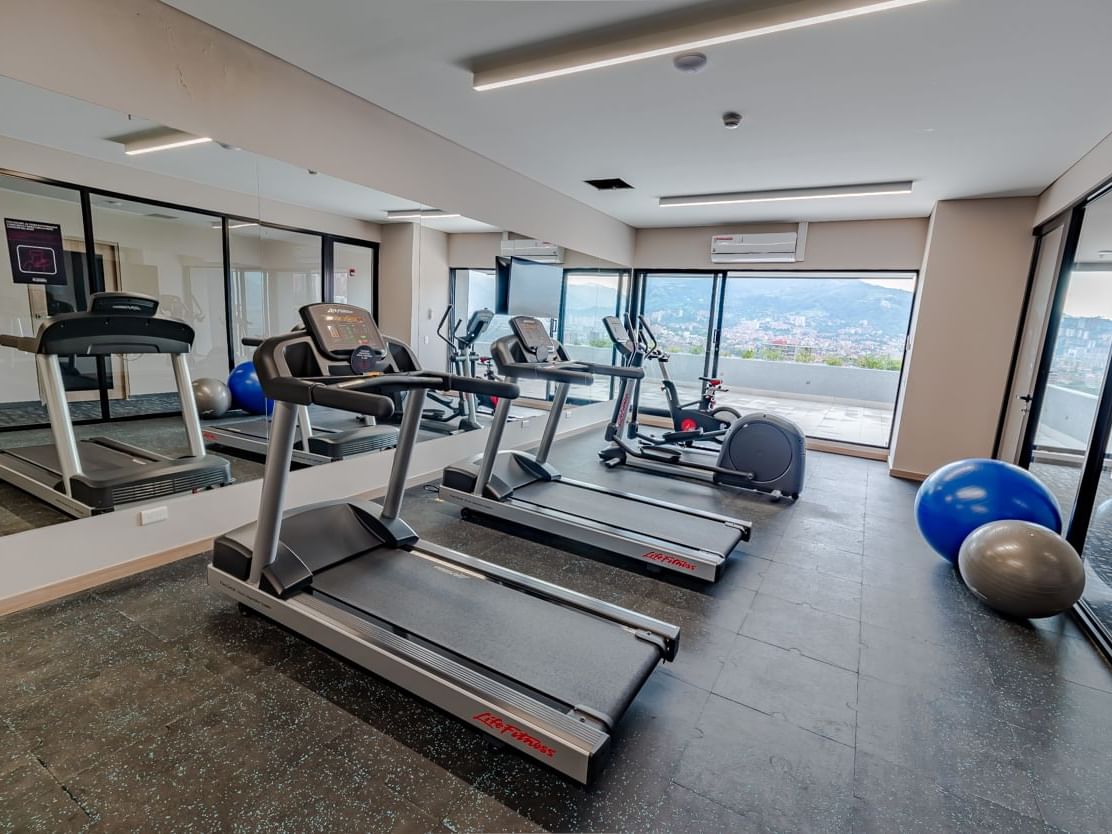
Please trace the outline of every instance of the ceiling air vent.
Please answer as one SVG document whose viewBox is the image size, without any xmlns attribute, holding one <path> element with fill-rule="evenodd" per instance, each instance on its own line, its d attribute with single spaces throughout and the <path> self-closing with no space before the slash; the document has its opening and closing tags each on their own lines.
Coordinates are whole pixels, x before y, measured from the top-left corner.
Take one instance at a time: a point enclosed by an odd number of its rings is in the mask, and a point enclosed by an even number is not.
<svg viewBox="0 0 1112 834">
<path fill-rule="evenodd" d="M 601 191 L 615 190 L 632 189 L 632 186 L 621 178 L 605 178 L 601 179 L 590 179 L 583 181 Z"/>
</svg>

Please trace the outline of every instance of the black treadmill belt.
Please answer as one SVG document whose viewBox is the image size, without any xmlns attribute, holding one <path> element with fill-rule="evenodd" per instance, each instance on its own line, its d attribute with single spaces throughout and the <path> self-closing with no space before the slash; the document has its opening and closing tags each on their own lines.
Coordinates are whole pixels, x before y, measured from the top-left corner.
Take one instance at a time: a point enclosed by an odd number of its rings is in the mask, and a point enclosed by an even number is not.
<svg viewBox="0 0 1112 834">
<path fill-rule="evenodd" d="M 711 519 L 619 496 L 558 481 L 538 481 L 514 490 L 512 500 L 577 516 L 602 524 L 640 533 L 669 542 L 727 556 L 743 538 L 741 530 Z"/>
<path fill-rule="evenodd" d="M 79 441 L 78 452 L 83 472 L 90 477 L 99 478 L 135 470 L 158 460 L 151 458 L 136 456 L 89 441 Z M 60 477 L 61 471 L 57 449 L 52 445 L 14 447 L 4 450 L 5 453 L 33 464 Z"/>
<path fill-rule="evenodd" d="M 405 551 L 382 548 L 314 575 L 312 589 L 396 626 L 570 706 L 584 705 L 615 718 L 619 718 L 662 656 L 660 649 L 624 628 L 580 612 L 448 567 Z"/>
</svg>

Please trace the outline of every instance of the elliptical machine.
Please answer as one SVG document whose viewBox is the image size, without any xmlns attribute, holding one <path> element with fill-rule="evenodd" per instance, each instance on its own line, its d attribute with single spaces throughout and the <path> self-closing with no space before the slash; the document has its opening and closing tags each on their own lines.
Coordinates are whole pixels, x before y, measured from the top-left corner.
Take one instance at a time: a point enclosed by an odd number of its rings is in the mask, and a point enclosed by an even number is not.
<svg viewBox="0 0 1112 834">
<path fill-rule="evenodd" d="M 452 318 L 453 306 L 449 305 L 438 324 L 436 334 L 449 347 L 449 370 L 452 375 L 476 378 L 478 355 L 474 350 L 474 343 L 488 328 L 494 316 L 491 310 L 484 308 L 475 312 L 470 316 L 463 334 L 458 333 L 461 321 L 456 319 L 451 334 L 446 334 L 447 324 Z M 482 427 L 477 418 L 476 395 L 469 392 L 461 392 L 458 397 L 445 397 L 430 391 L 427 396 L 435 407 L 423 410 L 421 429 L 441 434 L 478 430 Z M 394 368 L 400 373 L 412 373 L 421 370 L 416 357 L 408 346 L 387 338 Z M 397 413 L 404 413 L 404 403 L 399 396 L 396 400 Z"/>
<path fill-rule="evenodd" d="M 796 501 L 802 492 L 805 470 L 805 435 L 796 424 L 778 415 L 763 413 L 753 413 L 738 417 L 721 435 L 721 446 L 708 448 L 689 444 L 704 435 L 699 431 L 670 433 L 680 442 L 670 443 L 643 435 L 636 429 L 637 385 L 623 384 L 615 403 L 611 421 L 607 427 L 605 436 L 610 445 L 599 452 L 600 460 L 608 467 L 627 465 L 657 474 L 707 481 L 716 485 L 737 487 L 770 494 L 775 502 L 786 496 Z M 642 367 L 646 354 L 642 345 L 631 338 L 620 346 L 627 367 Z M 613 338 L 613 323 L 621 324 L 615 317 L 607 317 L 606 325 Z"/>
</svg>

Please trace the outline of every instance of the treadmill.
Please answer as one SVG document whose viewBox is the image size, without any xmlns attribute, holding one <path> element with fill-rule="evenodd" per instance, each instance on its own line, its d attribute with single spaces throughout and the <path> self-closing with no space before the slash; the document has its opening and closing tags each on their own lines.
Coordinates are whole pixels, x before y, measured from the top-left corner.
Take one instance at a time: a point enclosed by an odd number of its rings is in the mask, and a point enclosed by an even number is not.
<svg viewBox="0 0 1112 834">
<path fill-rule="evenodd" d="M 495 395 L 508 401 L 519 394 L 515 384 L 435 372 L 380 374 L 389 348 L 367 311 L 347 305 L 324 303 L 301 308 L 307 330 L 269 338 L 256 350 L 255 361 L 264 392 L 276 402 L 257 520 L 217 539 L 208 573 L 209 585 L 243 605 L 429 702 L 518 751 L 581 782 L 588 782 L 602 763 L 617 722 L 659 662 L 674 659 L 678 645 L 678 627 L 419 539 L 399 514 L 427 389 Z M 383 503 L 341 499 L 282 511 L 299 405 L 317 404 L 384 419 L 394 411 L 391 395 L 401 392 L 409 399 Z M 369 376 L 333 375 L 333 369 L 348 369 Z"/>
<path fill-rule="evenodd" d="M 490 349 L 501 374 L 511 379 L 544 379 L 558 384 L 537 453 L 499 450 L 511 401 L 499 400 L 484 453 L 472 461 L 445 468 L 439 494 L 443 499 L 462 505 L 465 516 L 479 514 L 498 518 L 575 542 L 581 542 L 645 563 L 711 582 L 718 580 L 729 555 L 742 542 L 750 539 L 751 529 L 749 522 L 631 493 L 613 491 L 598 485 L 566 478 L 547 461 L 571 385 L 592 385 L 595 373 L 627 380 L 643 378 L 643 368 L 571 361 L 560 343 L 550 337 L 544 325 L 534 317 L 518 316 L 509 321 L 514 334 L 498 339 Z"/>
<path fill-rule="evenodd" d="M 297 410 L 297 427 L 291 463 L 301 466 L 310 466 L 333 462 L 361 454 L 393 448 L 397 443 L 398 431 L 396 427 L 377 425 L 372 418 L 360 418 L 331 409 L 303 406 Z M 207 444 L 214 447 L 246 452 L 259 457 L 266 456 L 271 427 L 271 420 L 264 416 L 254 419 L 249 419 L 204 426 L 202 433 Z M 244 337 L 241 344 L 250 347 L 259 347 L 263 340 L 256 337 Z"/>
<path fill-rule="evenodd" d="M 93 293 L 87 311 L 60 314 L 43 321 L 34 337 L 0 335 L 0 345 L 34 354 L 40 388 L 50 420 L 54 444 L 10 448 L 0 451 L 0 478 L 75 517 L 86 517 L 115 510 L 124 505 L 155 500 L 232 483 L 230 466 L 227 460 L 206 454 L 186 358 L 194 339 L 194 330 L 183 321 L 157 316 L 158 301 L 146 295 L 118 292 Z M 188 457 L 171 458 L 116 439 L 100 437 L 77 441 L 73 430 L 61 366 L 61 357 L 164 353 L 171 359 L 190 451 Z"/>
</svg>

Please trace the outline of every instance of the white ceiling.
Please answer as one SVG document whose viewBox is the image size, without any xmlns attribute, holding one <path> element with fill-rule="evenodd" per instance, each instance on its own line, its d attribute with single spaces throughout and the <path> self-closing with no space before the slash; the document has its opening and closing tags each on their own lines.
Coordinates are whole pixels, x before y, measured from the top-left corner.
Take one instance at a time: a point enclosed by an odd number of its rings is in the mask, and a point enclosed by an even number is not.
<svg viewBox="0 0 1112 834">
<path fill-rule="evenodd" d="M 546 0 L 334 0 L 323 3 L 283 0 L 166 0 L 173 5 L 454 141 L 638 227 L 742 221 L 925 216 L 939 198 L 1036 194 L 1112 130 L 1112 109 L 1107 108 L 1107 46 L 1112 27 L 1112 3 L 1107 0 L 936 0 L 922 5 L 708 49 L 709 69 L 696 76 L 680 75 L 666 57 L 482 94 L 471 90 L 468 58 L 603 24 L 688 5 L 676 0 L 550 2 Z M 659 209 L 655 201 L 662 195 L 908 180 L 918 181 L 911 196 L 739 206 Z M 582 179 L 620 175 L 637 188 L 631 192 L 595 193 Z M 746 116 L 740 130 L 725 131 L 719 114 L 733 108 Z"/>
<path fill-rule="evenodd" d="M 109 138 L 130 134 L 155 126 L 151 122 L 0 76 L 0 135 L 97 159 L 267 199 L 375 222 L 384 222 L 387 210 L 415 208 L 415 202 L 320 174 L 311 175 L 304 169 L 242 150 L 227 150 L 215 143 L 137 156 L 125 156 L 122 144 Z M 423 225 L 446 232 L 479 232 L 496 231 L 495 227 L 466 218 L 423 220 Z"/>
</svg>

